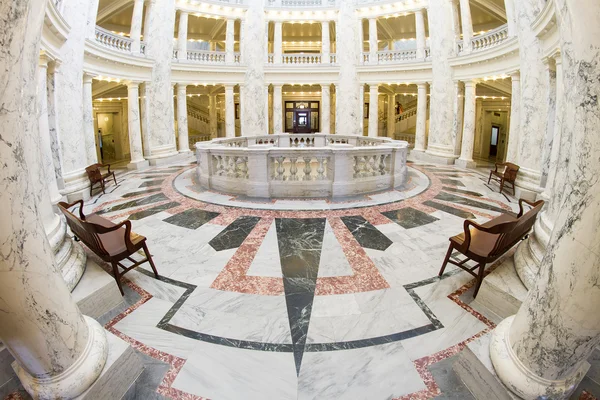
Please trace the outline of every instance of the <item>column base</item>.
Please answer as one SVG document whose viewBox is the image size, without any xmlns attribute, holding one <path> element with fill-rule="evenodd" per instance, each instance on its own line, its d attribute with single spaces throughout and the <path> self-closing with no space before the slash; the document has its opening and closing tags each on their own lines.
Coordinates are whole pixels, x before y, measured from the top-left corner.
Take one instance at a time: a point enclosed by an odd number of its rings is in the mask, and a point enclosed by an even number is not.
<svg viewBox="0 0 600 400">
<path fill-rule="evenodd" d="M 83 316 L 88 327 L 88 340 L 85 349 L 76 361 L 67 369 L 58 375 L 50 377 L 38 378 L 32 376 L 27 372 L 15 361 L 12 366 L 26 391 L 34 397 L 41 399 L 74 398 L 80 395 L 92 385 L 100 375 L 106 363 L 108 355 L 108 345 L 106 335 L 102 326 L 90 317 Z"/>
<path fill-rule="evenodd" d="M 515 269 L 524 286 L 528 289 L 532 287 L 537 279 L 542 259 L 546 251 L 552 229 L 549 223 L 547 214 L 544 210 L 536 220 L 533 231 L 517 248 L 514 257 Z"/>
<path fill-rule="evenodd" d="M 89 316 L 96 319 L 119 306 L 123 303 L 123 298 L 118 288 L 114 278 L 93 261 L 88 258 L 86 265 L 85 272 L 78 284 L 72 292 L 72 296 L 79 308 L 82 314 Z"/>
<path fill-rule="evenodd" d="M 150 164 L 147 160 L 142 159 L 142 160 L 130 162 L 127 166 L 127 169 L 132 170 L 143 170 L 149 168 Z"/>
<path fill-rule="evenodd" d="M 457 156 L 453 155 L 448 155 L 437 153 L 430 152 L 429 150 L 426 151 L 413 149 L 411 152 L 412 157 L 416 160 L 424 162 L 431 163 L 447 165 L 454 165 Z"/>
<path fill-rule="evenodd" d="M 541 174 L 539 171 L 533 170 L 527 168 L 521 167 L 518 172 L 517 177 L 515 184 L 515 197 L 519 199 L 522 198 L 531 201 L 535 201 L 538 196 L 543 190 L 540 186 L 541 178 Z"/>
<path fill-rule="evenodd" d="M 477 165 L 475 161 L 471 160 L 464 160 L 459 158 L 459 159 L 455 161 L 455 165 L 462 168 L 476 168 Z"/>
<path fill-rule="evenodd" d="M 64 182 L 64 188 L 58 191 L 62 196 L 66 196 L 67 202 L 71 203 L 80 200 L 86 201 L 90 199 L 90 184 L 85 169 L 69 172 L 63 176 Z"/>
<path fill-rule="evenodd" d="M 56 265 L 60 272 L 69 290 L 72 291 L 78 283 L 82 276 L 85 270 L 87 257 L 82 246 L 67 235 L 67 227 L 64 221 L 56 214 L 59 223 L 58 227 L 47 237 L 54 253 L 54 257 Z"/>
<path fill-rule="evenodd" d="M 490 347 L 490 355 L 492 363 L 497 374 L 501 380 L 511 391 L 524 399 L 566 399 L 573 392 L 584 377 L 588 370 L 590 365 L 587 361 L 582 363 L 570 376 L 565 379 L 559 380 L 549 380 L 538 376 L 520 361 L 514 352 L 510 343 L 509 333 L 511 325 L 515 317 L 511 316 L 500 323 L 493 332 Z"/>
<path fill-rule="evenodd" d="M 188 161 L 193 161 L 193 154 L 191 151 L 188 153 L 180 153 L 176 152 L 170 153 L 160 157 L 148 159 L 150 166 L 161 166 L 177 162 Z"/>
</svg>

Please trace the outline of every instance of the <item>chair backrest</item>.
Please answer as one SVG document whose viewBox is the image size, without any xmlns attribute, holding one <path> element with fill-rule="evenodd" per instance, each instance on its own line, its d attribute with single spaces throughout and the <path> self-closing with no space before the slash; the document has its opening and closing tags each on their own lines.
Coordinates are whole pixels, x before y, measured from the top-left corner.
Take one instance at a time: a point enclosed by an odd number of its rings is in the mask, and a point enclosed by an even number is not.
<svg viewBox="0 0 600 400">
<path fill-rule="evenodd" d="M 545 202 L 541 201 L 526 213 L 520 217 L 504 235 L 500 235 L 493 249 L 490 253 L 490 257 L 501 255 L 520 240 L 532 229 L 538 214 L 541 210 Z"/>
<path fill-rule="evenodd" d="M 100 169 L 100 164 L 96 163 L 89 166 L 85 169 L 89 179 L 92 183 L 102 180 L 102 175 Z"/>
<path fill-rule="evenodd" d="M 513 182 L 516 180 L 517 174 L 520 168 L 518 165 L 508 162 L 504 165 L 506 165 L 505 174 L 504 172 L 505 179 L 509 181 L 509 182 Z"/>
<path fill-rule="evenodd" d="M 98 233 L 95 228 L 95 224 L 84 221 L 73 214 L 69 209 L 72 206 L 79 203 L 79 207 L 83 207 L 83 201 L 72 204 L 68 204 L 63 202 L 58 203 L 59 208 L 66 218 L 67 224 L 75 236 L 78 238 L 95 253 L 102 258 L 109 255 L 109 254 L 104 247 Z M 84 217 L 83 213 L 80 210 L 80 215 Z"/>
</svg>

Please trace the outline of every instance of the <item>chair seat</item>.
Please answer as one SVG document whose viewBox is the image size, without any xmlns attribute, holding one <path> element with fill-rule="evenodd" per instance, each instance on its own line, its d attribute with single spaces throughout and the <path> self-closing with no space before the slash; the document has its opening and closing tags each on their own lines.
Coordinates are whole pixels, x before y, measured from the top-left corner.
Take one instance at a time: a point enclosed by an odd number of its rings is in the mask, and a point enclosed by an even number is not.
<svg viewBox="0 0 600 400">
<path fill-rule="evenodd" d="M 491 174 L 494 176 L 501 178 L 505 178 L 505 176 L 504 172 L 491 171 Z"/>
<path fill-rule="evenodd" d="M 487 257 L 494 248 L 499 234 L 492 234 L 480 231 L 470 226 L 471 240 L 469 250 L 472 253 L 480 257 Z M 516 217 L 509 214 L 501 214 L 501 215 L 481 225 L 486 228 L 489 228 L 502 223 L 517 221 Z M 459 247 L 464 243 L 465 238 L 464 232 L 450 238 L 450 239 L 455 245 Z"/>
<path fill-rule="evenodd" d="M 102 242 L 102 245 L 111 257 L 124 253 L 128 251 L 124 240 L 125 228 L 123 227 L 119 229 L 111 232 L 98 235 Z M 96 214 L 91 214 L 86 217 L 86 221 L 92 223 L 108 228 L 115 226 L 115 224 L 108 220 Z M 146 239 L 144 236 L 131 232 L 129 237 L 136 248 L 141 246 Z"/>
</svg>

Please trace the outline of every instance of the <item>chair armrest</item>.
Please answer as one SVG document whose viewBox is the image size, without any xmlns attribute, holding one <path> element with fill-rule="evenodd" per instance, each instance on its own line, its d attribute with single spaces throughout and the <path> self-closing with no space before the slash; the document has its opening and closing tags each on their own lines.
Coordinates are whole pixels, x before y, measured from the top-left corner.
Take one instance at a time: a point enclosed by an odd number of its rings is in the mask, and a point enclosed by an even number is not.
<svg viewBox="0 0 600 400">
<path fill-rule="evenodd" d="M 520 200 L 519 198 L 519 213 L 516 218 L 520 218 L 524 213 L 524 208 L 523 203 L 525 203 L 531 207 L 532 208 L 533 208 L 540 204 L 544 202 L 543 200 L 539 200 L 535 202 L 532 202 L 521 198 Z"/>
<path fill-rule="evenodd" d="M 109 233 L 125 227 L 124 241 L 127 249 L 131 252 L 135 251 L 133 243 L 131 241 L 131 232 L 132 226 L 131 221 L 125 220 L 120 223 L 110 227 L 105 227 L 98 224 L 94 224 L 96 231 L 100 234 Z"/>
<path fill-rule="evenodd" d="M 506 163 L 495 163 L 495 168 L 494 172 L 498 172 L 498 167 L 501 167 L 506 165 Z"/>
<path fill-rule="evenodd" d="M 83 200 L 78 200 L 74 202 L 69 204 L 64 202 L 60 202 L 58 203 L 59 205 L 67 210 L 76 205 L 80 206 L 79 207 L 79 215 L 81 220 L 85 221 L 86 216 L 83 212 L 83 208 L 84 204 Z"/>
<path fill-rule="evenodd" d="M 489 227 L 485 227 L 474 222 L 470 220 L 465 220 L 464 225 L 464 231 L 465 239 L 463 245 L 464 250 L 467 250 L 469 248 L 471 240 L 471 232 L 470 227 L 472 227 L 479 231 L 491 234 L 499 234 L 503 232 L 506 228 L 515 224 L 516 223 L 512 221 L 500 223 Z"/>
<path fill-rule="evenodd" d="M 110 168 L 110 164 L 99 164 L 100 167 L 107 167 L 108 171 L 108 174 L 112 173 L 111 172 Z"/>
</svg>

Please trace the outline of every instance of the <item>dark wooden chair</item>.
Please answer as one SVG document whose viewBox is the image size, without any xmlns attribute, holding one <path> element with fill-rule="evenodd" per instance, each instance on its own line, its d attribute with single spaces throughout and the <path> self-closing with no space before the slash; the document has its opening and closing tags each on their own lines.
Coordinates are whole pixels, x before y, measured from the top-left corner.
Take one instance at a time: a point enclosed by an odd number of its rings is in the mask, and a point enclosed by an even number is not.
<svg viewBox="0 0 600 400">
<path fill-rule="evenodd" d="M 94 185 L 99 183 L 102 189 L 103 193 L 105 193 L 105 182 L 111 178 L 111 176 L 114 181 L 115 185 L 117 185 L 116 177 L 114 172 L 110 170 L 110 164 L 105 164 L 97 163 L 86 167 L 86 172 L 88 176 L 90 183 L 90 197 L 93 191 Z M 103 174 L 100 168 L 107 167 L 107 172 Z"/>
<path fill-rule="evenodd" d="M 96 214 L 84 215 L 83 210 L 83 201 L 80 200 L 70 204 L 63 202 L 58 203 L 59 208 L 66 217 L 67 223 L 74 235 L 103 260 L 112 265 L 114 277 L 121 294 L 124 294 L 120 278 L 127 272 L 146 262 L 150 264 L 156 278 L 159 276 L 146 244 L 146 238 L 131 231 L 131 222 L 127 220 L 116 224 Z M 145 252 L 145 259 L 137 261 L 129 257 L 141 249 Z M 74 211 L 75 206 L 79 206 L 79 217 L 71 212 L 72 206 Z M 125 259 L 133 263 L 128 267 L 120 263 Z M 119 267 L 123 268 L 123 272 L 119 272 Z"/>
<path fill-rule="evenodd" d="M 450 238 L 450 244 L 444 261 L 439 273 L 441 277 L 448 263 L 455 265 L 466 271 L 475 277 L 477 281 L 473 297 L 475 298 L 481 285 L 486 264 L 493 262 L 503 255 L 516 244 L 527 236 L 535 222 L 537 215 L 542 209 L 544 201 L 540 200 L 534 203 L 520 198 L 519 203 L 520 211 L 518 215 L 503 214 L 481 225 L 469 220 L 464 221 L 464 232 Z M 455 249 L 466 257 L 463 261 L 455 262 L 449 258 Z M 473 268 L 465 264 L 469 259 L 477 263 Z M 532 207 L 528 212 L 524 213 L 523 202 Z"/>
<path fill-rule="evenodd" d="M 518 172 L 520 168 L 518 165 L 508 162 L 505 163 L 495 163 L 495 169 L 490 171 L 488 182 L 488 185 L 492 179 L 500 183 L 500 193 L 502 193 L 505 183 L 511 183 L 513 191 L 513 195 L 515 195 L 515 182 Z M 498 169 L 501 167 L 501 170 Z"/>
</svg>

